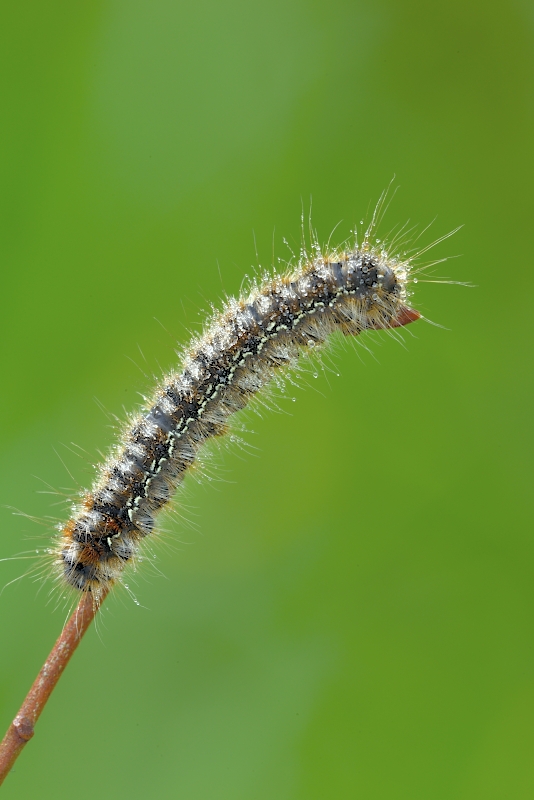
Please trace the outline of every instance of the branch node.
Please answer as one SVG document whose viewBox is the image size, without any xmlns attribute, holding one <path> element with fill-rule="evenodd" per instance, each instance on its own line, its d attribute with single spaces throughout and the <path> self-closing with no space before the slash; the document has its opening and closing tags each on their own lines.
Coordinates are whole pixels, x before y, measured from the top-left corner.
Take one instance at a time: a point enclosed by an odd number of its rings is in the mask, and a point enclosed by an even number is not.
<svg viewBox="0 0 534 800">
<path fill-rule="evenodd" d="M 32 738 L 34 734 L 34 726 L 32 720 L 26 716 L 17 715 L 13 721 L 13 725 L 19 737 L 26 742 Z"/>
</svg>

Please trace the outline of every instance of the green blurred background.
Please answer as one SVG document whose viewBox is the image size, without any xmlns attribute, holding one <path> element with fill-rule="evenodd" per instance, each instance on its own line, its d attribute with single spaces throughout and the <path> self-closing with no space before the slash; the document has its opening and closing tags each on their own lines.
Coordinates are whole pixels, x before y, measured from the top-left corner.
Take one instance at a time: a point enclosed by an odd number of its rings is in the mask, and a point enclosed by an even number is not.
<svg viewBox="0 0 534 800">
<path fill-rule="evenodd" d="M 534 545 L 527 506 L 532 445 L 530 299 L 534 113 L 533 82 L 534 8 L 531 3 L 305 0 L 199 2 L 116 0 L 85 2 L 6 2 L 1 13 L 0 232 L 2 357 L 0 490 L 1 556 L 47 544 L 54 519 L 66 514 L 61 498 L 39 492 L 50 486 L 68 493 L 91 482 L 92 467 L 115 437 L 109 415 L 132 409 L 158 373 L 176 363 L 175 342 L 185 343 L 211 302 L 235 292 L 257 259 L 267 267 L 274 257 L 287 257 L 283 237 L 299 246 L 301 206 L 313 199 L 313 221 L 323 241 L 341 219 L 335 235 L 341 242 L 396 173 L 400 187 L 383 229 L 407 219 L 425 225 L 438 215 L 426 242 L 462 223 L 466 227 L 436 250 L 438 256 L 462 254 L 439 269 L 450 279 L 472 281 L 477 289 L 420 283 L 413 304 L 445 329 L 419 322 L 404 333 L 406 348 L 379 334 L 366 340 L 373 352 L 335 345 L 335 371 L 294 390 L 282 413 L 246 417 L 253 454 L 231 449 L 217 455 L 216 481 L 187 484 L 185 525 L 176 521 L 157 554 L 164 579 L 144 569 L 130 579 L 140 607 L 122 590 L 108 601 L 97 631 L 91 629 L 39 722 L 37 733 L 4 786 L 5 797 L 186 798 L 190 800 L 312 800 L 316 798 L 532 798 L 534 794 Z M 28 579 L 7 588 L 0 598 L 0 723 L 6 728 L 63 624 L 64 614 Z M 27 561 L 0 564 L 1 585 L 23 573 Z M 7 505 L 39 519 L 13 516 Z"/>
</svg>

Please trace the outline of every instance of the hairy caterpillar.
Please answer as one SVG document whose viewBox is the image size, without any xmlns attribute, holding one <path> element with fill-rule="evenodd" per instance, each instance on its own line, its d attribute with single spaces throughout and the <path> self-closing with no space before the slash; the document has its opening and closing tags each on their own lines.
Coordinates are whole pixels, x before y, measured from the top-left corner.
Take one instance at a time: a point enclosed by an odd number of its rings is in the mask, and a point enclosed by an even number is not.
<svg viewBox="0 0 534 800">
<path fill-rule="evenodd" d="M 60 527 L 59 538 L 51 556 L 60 581 L 81 592 L 91 592 L 96 602 L 122 578 L 124 568 L 137 559 L 142 541 L 153 533 L 157 514 L 167 505 L 197 457 L 198 451 L 205 442 L 226 433 L 231 416 L 245 407 L 253 397 L 281 371 L 292 367 L 303 354 L 313 352 L 336 330 L 353 337 L 369 329 L 393 329 L 418 319 L 421 315 L 408 305 L 410 274 L 416 257 L 429 248 L 409 257 L 390 252 L 382 242 L 371 240 L 384 199 L 383 195 L 360 245 L 356 235 L 350 248 L 322 251 L 313 236 L 311 255 L 303 249 L 296 268 L 255 281 L 246 296 L 228 300 L 224 308 L 207 322 L 203 334 L 190 343 L 179 369 L 164 376 L 146 406 L 131 420 L 110 456 L 100 467 L 93 486 L 73 509 L 71 519 Z M 399 248 L 400 233 L 390 246 Z"/>
</svg>

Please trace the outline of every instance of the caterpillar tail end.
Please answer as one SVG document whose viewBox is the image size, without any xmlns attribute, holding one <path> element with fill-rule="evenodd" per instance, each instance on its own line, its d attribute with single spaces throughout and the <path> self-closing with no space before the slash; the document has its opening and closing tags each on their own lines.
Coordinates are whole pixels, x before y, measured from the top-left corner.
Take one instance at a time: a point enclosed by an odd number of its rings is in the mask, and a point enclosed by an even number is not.
<svg viewBox="0 0 534 800">
<path fill-rule="evenodd" d="M 341 330 L 345 336 L 352 336 L 357 335 L 367 329 L 381 330 L 400 327 L 404 326 L 421 318 L 421 314 L 416 310 L 403 305 L 395 316 L 386 321 L 383 319 L 369 321 L 366 326 L 356 333 L 354 332 L 353 328 L 347 329 L 347 328 Z"/>
<path fill-rule="evenodd" d="M 389 323 L 388 327 L 392 328 L 401 327 L 420 319 L 421 315 L 417 310 L 406 307 L 402 307 L 397 316 L 393 319 Z"/>
</svg>

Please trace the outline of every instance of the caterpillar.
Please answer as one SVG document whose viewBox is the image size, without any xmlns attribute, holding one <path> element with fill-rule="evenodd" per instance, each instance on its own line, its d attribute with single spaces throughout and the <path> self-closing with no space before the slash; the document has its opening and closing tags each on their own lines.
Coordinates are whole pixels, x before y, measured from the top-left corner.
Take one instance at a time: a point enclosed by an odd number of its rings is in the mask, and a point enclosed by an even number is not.
<svg viewBox="0 0 534 800">
<path fill-rule="evenodd" d="M 130 419 L 113 451 L 98 470 L 94 484 L 73 508 L 71 519 L 61 526 L 52 558 L 58 580 L 81 593 L 91 592 L 95 603 L 122 579 L 125 567 L 136 563 L 144 539 L 154 534 L 157 515 L 168 504 L 197 459 L 204 444 L 227 433 L 233 415 L 242 410 L 277 374 L 296 366 L 299 359 L 317 351 L 336 330 L 347 336 L 357 336 L 365 331 L 398 328 L 419 319 L 420 313 L 410 306 L 408 288 L 416 256 L 398 253 L 399 234 L 388 248 L 377 239 L 372 242 L 380 203 L 359 245 L 357 230 L 351 243 L 340 249 L 321 249 L 314 235 L 310 252 L 303 248 L 296 264 L 280 273 L 273 273 L 254 279 L 245 295 L 227 300 L 222 310 L 213 314 L 200 336 L 193 338 L 177 369 L 165 375 L 141 410 Z"/>
</svg>

